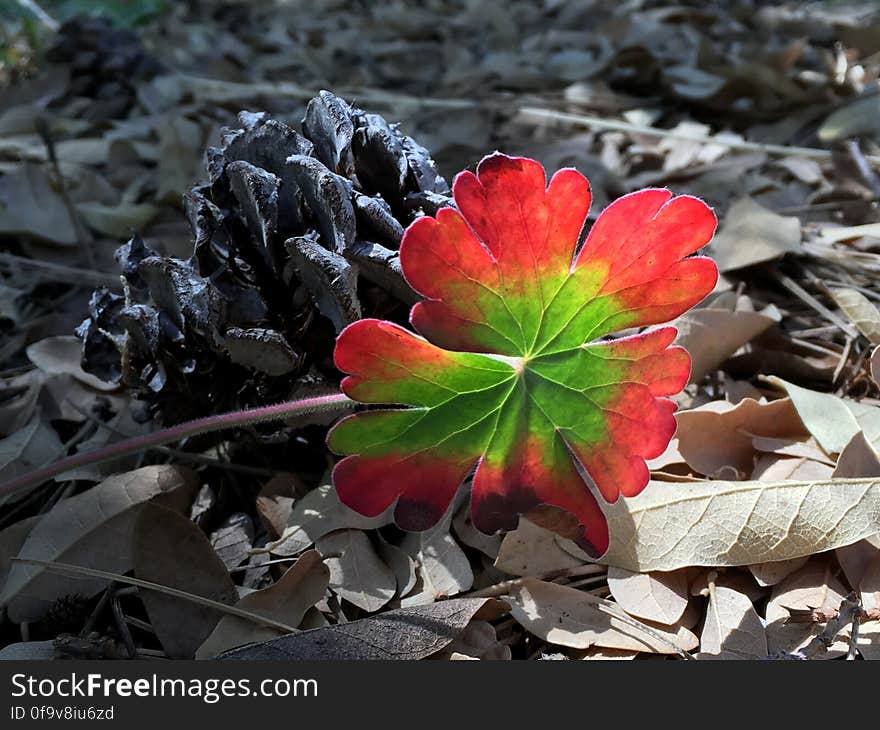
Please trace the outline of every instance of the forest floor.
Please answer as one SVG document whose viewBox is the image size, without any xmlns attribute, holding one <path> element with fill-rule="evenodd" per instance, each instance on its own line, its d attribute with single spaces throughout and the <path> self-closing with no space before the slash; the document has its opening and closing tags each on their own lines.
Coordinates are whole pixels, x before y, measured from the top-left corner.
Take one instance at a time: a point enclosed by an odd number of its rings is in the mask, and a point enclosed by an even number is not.
<svg viewBox="0 0 880 730">
<path fill-rule="evenodd" d="M 372 2 L 153 3 L 135 26 L 61 17 L 3 16 L 0 61 L 0 484 L 58 460 L 190 419 L 333 390 L 341 377 L 331 361 L 335 334 L 360 315 L 405 322 L 414 297 L 393 266 L 401 232 L 416 216 L 449 202 L 447 182 L 494 150 L 538 159 L 549 172 L 574 166 L 591 180 L 591 222 L 612 199 L 647 186 L 698 196 L 713 207 L 721 225 L 706 252 L 719 264 L 720 283 L 705 301 L 673 322 L 694 361 L 689 385 L 678 397 L 678 432 L 666 452 L 654 461 L 638 522 L 620 523 L 608 558 L 595 564 L 572 542 L 527 521 L 506 535 L 484 536 L 470 522 L 466 486 L 440 525 L 422 534 L 400 531 L 389 513 L 368 519 L 340 504 L 329 481 L 328 418 L 270 424 L 194 438 L 74 470 L 0 500 L 0 657 L 212 657 L 233 649 L 246 657 L 340 657 L 528 659 L 678 658 L 880 658 L 880 354 L 880 11 L 872 3 L 633 2 L 443 0 Z M 340 151 L 334 172 L 354 183 L 355 217 L 346 220 L 335 201 L 268 210 L 259 196 L 246 203 L 240 189 L 274 178 L 287 154 L 312 154 L 299 135 L 310 99 L 314 122 L 304 130 L 320 155 L 338 98 L 356 108 L 357 144 Z M 307 254 L 342 230 L 376 247 L 327 263 Z M 706 515 L 717 509 L 725 534 L 711 540 Z M 403 174 L 392 185 L 385 171 L 403 159 Z M 251 164 L 232 176 L 225 165 L 244 158 Z M 260 245 L 276 257 L 264 266 Z"/>
</svg>

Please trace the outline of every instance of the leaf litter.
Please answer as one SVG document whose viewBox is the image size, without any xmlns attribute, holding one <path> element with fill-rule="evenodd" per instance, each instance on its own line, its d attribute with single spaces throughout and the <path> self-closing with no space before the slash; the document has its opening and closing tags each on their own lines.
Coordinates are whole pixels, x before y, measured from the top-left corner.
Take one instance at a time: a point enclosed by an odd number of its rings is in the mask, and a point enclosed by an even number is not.
<svg viewBox="0 0 880 730">
<path fill-rule="evenodd" d="M 598 564 L 558 531 L 565 522 L 543 513 L 502 535 L 486 536 L 471 521 L 465 492 L 430 532 L 404 533 L 387 512 L 366 519 L 340 502 L 326 475 L 332 459 L 323 442 L 330 420 L 263 425 L 147 451 L 136 458 L 70 472 L 0 505 L 0 635 L 6 654 L 73 656 L 377 657 L 458 659 L 683 657 L 710 658 L 880 658 L 880 622 L 865 618 L 853 651 L 850 624 L 832 625 L 853 591 L 865 616 L 877 608 L 880 555 L 880 388 L 877 381 L 880 281 L 876 167 L 880 150 L 873 91 L 880 65 L 852 15 L 766 7 L 743 15 L 734 3 L 708 3 L 699 11 L 641 7 L 624 11 L 602 3 L 446 3 L 426 7 L 405 3 L 297 10 L 295 26 L 269 1 L 242 9 L 231 33 L 219 16 L 180 4 L 132 32 L 100 19 L 64 23 L 45 62 L 24 54 L 16 67 L 0 61 L 0 243 L 0 479 L 17 476 L 65 455 L 196 417 L 334 389 L 341 379 L 331 360 L 335 334 L 362 315 L 402 323 L 417 297 L 404 280 L 398 249 L 406 226 L 452 202 L 446 181 L 493 149 L 538 159 L 549 173 L 571 164 L 591 179 L 595 213 L 622 194 L 650 185 L 702 197 L 722 224 L 708 250 L 724 275 L 705 302 L 672 322 L 693 360 L 689 385 L 677 397 L 677 435 L 664 455 L 650 461 L 651 479 L 644 493 L 606 505 L 611 547 Z M 243 609 L 235 616 L 177 597 L 18 561 L 18 557 L 131 575 Z"/>
</svg>

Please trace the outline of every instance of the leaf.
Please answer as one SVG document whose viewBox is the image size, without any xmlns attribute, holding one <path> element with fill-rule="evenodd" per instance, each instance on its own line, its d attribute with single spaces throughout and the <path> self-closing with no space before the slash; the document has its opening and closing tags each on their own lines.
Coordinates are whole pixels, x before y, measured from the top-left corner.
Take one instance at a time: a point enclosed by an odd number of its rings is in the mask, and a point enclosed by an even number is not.
<svg viewBox="0 0 880 730">
<path fill-rule="evenodd" d="M 668 572 L 636 573 L 611 566 L 608 571 L 608 583 L 611 594 L 622 609 L 633 616 L 666 625 L 671 625 L 680 620 L 689 603 L 687 572 L 683 570 Z"/>
<path fill-rule="evenodd" d="M 693 469 L 702 474 L 710 476 L 716 475 L 725 467 L 732 467 L 744 476 L 750 475 L 754 464 L 755 447 L 753 441 L 753 436 L 774 437 L 806 437 L 803 425 L 790 400 L 782 399 L 768 403 L 760 403 L 750 398 L 745 398 L 735 405 L 722 401 L 713 401 L 701 407 L 680 412 L 675 416 L 678 424 L 677 438 L 679 452 Z"/>
<path fill-rule="evenodd" d="M 780 652 L 794 653 L 804 648 L 813 636 L 821 632 L 825 625 L 810 623 L 786 623 L 790 614 L 788 609 L 838 608 L 847 591 L 834 574 L 830 562 L 819 557 L 811 559 L 803 568 L 787 577 L 783 582 L 775 586 L 766 610 L 768 648 L 771 653 Z M 831 658 L 844 654 L 847 649 L 847 643 L 837 640 L 828 651 L 819 655 L 815 658 Z"/>
<path fill-rule="evenodd" d="M 692 366 L 689 382 L 697 383 L 707 374 L 713 371 L 738 350 L 742 346 L 768 329 L 781 318 L 779 313 L 769 306 L 764 312 L 741 310 L 732 311 L 718 308 L 698 308 L 684 314 L 673 323 L 679 331 L 675 343 L 687 349 L 691 356 Z"/>
<path fill-rule="evenodd" d="M 668 571 L 687 566 L 723 566 L 746 565 L 801 557 L 847 545 L 876 533 L 880 524 L 880 479 L 833 479 L 811 482 L 783 482 L 774 484 L 752 481 L 732 482 L 714 481 L 683 483 L 654 482 L 639 496 L 623 499 L 606 509 L 613 540 L 608 552 L 600 562 L 634 571 Z"/>
<path fill-rule="evenodd" d="M 700 658 L 727 659 L 765 659 L 768 653 L 767 639 L 763 625 L 750 600 L 747 596 L 729 588 L 710 584 L 709 591 L 709 603 L 700 641 Z"/>
<path fill-rule="evenodd" d="M 526 578 L 511 592 L 511 614 L 518 623 L 531 633 L 550 643 L 583 650 L 592 646 L 665 654 L 677 653 L 677 650 L 690 651 L 698 645 L 697 637 L 685 628 L 679 627 L 675 630 L 653 627 L 638 628 L 640 622 L 633 619 L 631 623 L 609 613 L 602 600 L 591 594 L 563 585 Z"/>
<path fill-rule="evenodd" d="M 27 355 L 31 362 L 47 375 L 70 375 L 83 384 L 98 391 L 109 391 L 116 390 L 118 386 L 101 380 L 93 375 L 84 371 L 81 365 L 82 351 L 82 343 L 79 338 L 71 336 L 57 336 L 47 338 L 28 346 Z"/>
<path fill-rule="evenodd" d="M 775 376 L 765 378 L 768 382 L 786 391 L 805 426 L 827 453 L 840 453 L 857 432 L 862 428 L 853 412 L 852 408 L 842 399 L 831 394 L 814 391 L 795 385 Z"/>
<path fill-rule="evenodd" d="M 835 302 L 853 323 L 861 334 L 865 336 L 871 344 L 876 345 L 880 344 L 880 312 L 875 305 L 862 294 L 854 289 L 842 288 L 835 288 L 830 290 L 831 295 Z"/>
<path fill-rule="evenodd" d="M 279 539 L 266 545 L 266 549 L 275 555 L 284 556 L 296 555 L 309 547 L 324 535 L 339 529 L 349 528 L 365 530 L 380 527 L 390 523 L 390 516 L 384 514 L 374 517 L 365 517 L 340 502 L 334 489 L 329 485 L 323 485 L 313 490 L 297 502 L 292 509 L 287 527 Z"/>
<path fill-rule="evenodd" d="M 18 557 L 83 565 L 116 573 L 125 573 L 132 568 L 131 540 L 140 508 L 145 501 L 167 494 L 187 506 L 197 486 L 193 473 L 187 470 L 169 466 L 149 466 L 109 478 L 87 491 L 58 503 L 35 525 L 18 552 Z M 68 594 L 93 595 L 107 586 L 107 580 L 65 577 L 47 572 L 44 568 L 16 562 L 11 568 L 0 596 L 0 605 L 5 605 L 10 619 L 15 622 L 34 621 L 42 617 L 52 602 Z M 179 496 L 172 494 L 181 489 Z"/>
<path fill-rule="evenodd" d="M 424 530 L 439 522 L 461 483 L 476 465 L 471 497 L 473 525 L 488 535 L 515 527 L 518 515 L 537 516 L 540 504 L 567 510 L 578 522 L 564 530 L 588 553 L 600 555 L 609 544 L 605 518 L 579 470 L 585 469 L 606 501 L 640 492 L 649 479 L 645 459 L 661 455 L 674 431 L 673 403 L 664 397 L 680 391 L 687 379 L 690 359 L 682 348 L 669 347 L 676 333 L 670 327 L 607 342 L 597 338 L 622 329 L 668 321 L 701 300 L 714 286 L 718 273 L 710 259 L 684 258 L 708 242 L 716 226 L 713 212 L 699 199 L 648 189 L 620 198 L 600 215 L 579 252 L 576 248 L 591 200 L 587 180 L 571 168 L 556 172 L 547 188 L 544 170 L 536 161 L 496 154 L 482 160 L 476 175 L 463 171 L 454 181 L 455 208 L 419 218 L 405 232 L 400 257 L 409 285 L 429 299 L 413 306 L 410 322 L 427 340 L 393 323 L 370 319 L 353 323 L 338 336 L 335 365 L 348 374 L 341 387 L 352 398 L 366 403 L 407 404 L 412 408 L 363 412 L 339 421 L 327 438 L 334 452 L 350 455 L 337 464 L 332 477 L 341 501 L 365 515 L 378 515 L 396 502 L 395 521 L 405 530 Z"/>
<path fill-rule="evenodd" d="M 25 426 L 0 441 L 0 482 L 10 480 L 41 467 L 55 460 L 64 453 L 64 448 L 56 432 L 42 418 L 38 410 Z M 8 501 L 10 497 L 2 497 L 0 501 L 0 505 Z"/>
<path fill-rule="evenodd" d="M 531 522 L 525 518 L 520 520 L 516 529 L 509 532 L 504 536 L 495 563 L 496 568 L 511 575 L 520 576 L 536 575 L 581 566 L 585 562 L 562 548 L 559 544 L 560 539 L 558 535 Z"/>
<path fill-rule="evenodd" d="M 246 560 L 249 552 L 253 546 L 254 536 L 254 527 L 250 516 L 241 512 L 232 513 L 210 536 L 210 542 L 218 556 L 227 568 L 231 570 Z"/>
<path fill-rule="evenodd" d="M 133 567 L 137 578 L 173 588 L 178 588 L 193 594 L 229 605 L 235 604 L 238 598 L 237 592 L 225 566 L 215 552 L 202 530 L 186 518 L 154 505 L 140 515 L 133 537 Z M 151 624 L 166 654 L 172 658 L 191 659 L 224 615 L 215 609 L 163 593 L 141 590 L 140 595 L 149 616 Z"/>
<path fill-rule="evenodd" d="M 422 588 L 421 592 L 403 601 L 402 606 L 414 605 L 447 598 L 472 588 L 474 576 L 469 560 L 450 532 L 452 514 L 450 510 L 441 522 L 429 530 L 408 535 L 402 547 L 417 560 L 419 574 L 422 580 Z"/>
<path fill-rule="evenodd" d="M 799 218 L 779 215 L 765 208 L 747 196 L 739 200 L 731 206 L 718 233 L 713 242 L 710 249 L 720 271 L 725 272 L 778 258 L 789 252 L 798 252 L 801 248 L 801 229 Z"/>
<path fill-rule="evenodd" d="M 330 572 L 318 551 L 313 550 L 305 552 L 289 570 L 277 581 L 267 588 L 248 594 L 235 605 L 240 608 L 295 626 L 301 623 L 307 610 L 322 599 L 329 583 Z M 278 631 L 235 616 L 227 615 L 222 618 L 209 636 L 196 652 L 196 659 L 210 658 L 232 648 L 246 644 L 270 639 L 279 635 Z"/>
<path fill-rule="evenodd" d="M 396 593 L 397 581 L 393 572 L 381 561 L 365 533 L 361 530 L 347 529 L 333 532 L 319 539 L 316 544 L 316 548 L 324 557 L 330 572 L 330 588 L 350 602 L 368 612 L 377 611 L 390 601 Z"/>
<path fill-rule="evenodd" d="M 494 599 L 464 598 L 384 612 L 376 616 L 347 623 L 302 632 L 227 652 L 220 659 L 249 660 L 416 660 L 425 658 L 444 649 L 465 629 L 472 619 L 492 619 L 507 611 L 505 604 Z"/>
<path fill-rule="evenodd" d="M 760 563 L 748 566 L 749 570 L 752 574 L 759 586 L 763 587 L 776 585 L 789 575 L 802 567 L 808 561 L 808 555 L 803 557 L 784 560 Z"/>
<path fill-rule="evenodd" d="M 77 242 L 76 231 L 68 209 L 59 193 L 54 189 L 50 177 L 38 164 L 23 164 L 14 172 L 0 177 L 0 235 L 17 235 L 30 236 L 63 246 L 74 246 Z"/>
</svg>

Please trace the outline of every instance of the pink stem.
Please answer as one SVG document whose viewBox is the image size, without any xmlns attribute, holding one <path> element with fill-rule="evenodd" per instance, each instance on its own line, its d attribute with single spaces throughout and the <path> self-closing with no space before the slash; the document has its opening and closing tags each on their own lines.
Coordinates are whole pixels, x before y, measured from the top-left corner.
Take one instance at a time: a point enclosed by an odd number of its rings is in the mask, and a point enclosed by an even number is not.
<svg viewBox="0 0 880 730">
<path fill-rule="evenodd" d="M 103 463 L 119 457 L 193 436 L 225 429 L 281 420 L 288 418 L 316 413 L 339 411 L 354 406 L 355 402 L 343 394 L 338 393 L 250 409 L 214 415 L 186 422 L 141 436 L 117 442 L 103 448 L 70 456 L 44 467 L 0 484 L 0 500 L 19 491 L 38 485 L 64 472 L 78 467 Z"/>
</svg>

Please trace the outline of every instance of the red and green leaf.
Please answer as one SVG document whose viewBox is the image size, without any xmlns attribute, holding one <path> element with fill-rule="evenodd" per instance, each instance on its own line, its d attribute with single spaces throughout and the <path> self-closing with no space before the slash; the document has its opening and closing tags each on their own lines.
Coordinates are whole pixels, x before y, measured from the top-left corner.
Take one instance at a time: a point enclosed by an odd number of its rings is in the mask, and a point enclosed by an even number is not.
<svg viewBox="0 0 880 730">
<path fill-rule="evenodd" d="M 606 551 L 608 524 L 585 478 L 589 476 L 606 502 L 637 494 L 649 481 L 645 461 L 662 453 L 675 431 L 674 404 L 666 396 L 678 393 L 687 381 L 691 360 L 682 348 L 671 346 L 676 330 L 667 326 L 629 337 L 600 341 L 611 332 L 669 321 L 699 302 L 714 288 L 718 270 L 709 258 L 689 256 L 709 241 L 717 224 L 713 212 L 699 199 L 658 189 L 642 190 L 619 199 L 601 213 L 578 252 L 578 244 L 590 204 L 589 183 L 574 169 L 559 170 L 547 185 L 543 168 L 534 160 L 495 154 L 482 160 L 476 173 L 459 173 L 452 188 L 457 206 L 417 220 L 406 231 L 400 251 L 403 272 L 411 286 L 427 299 L 412 307 L 411 322 L 423 337 L 392 323 L 369 319 L 354 323 L 339 335 L 335 353 L 336 366 L 350 375 L 341 382 L 344 392 L 358 402 L 407 406 L 359 413 L 341 420 L 327 437 L 334 452 L 349 455 L 336 465 L 333 477 L 340 500 L 365 515 L 379 514 L 396 501 L 395 518 L 402 529 L 423 530 L 440 520 L 459 486 L 475 468 L 472 490 L 473 523 L 487 534 L 514 528 L 520 514 L 537 515 L 544 504 L 570 512 L 580 524 L 573 537 L 594 556 Z"/>
</svg>

